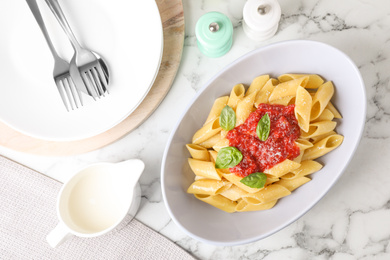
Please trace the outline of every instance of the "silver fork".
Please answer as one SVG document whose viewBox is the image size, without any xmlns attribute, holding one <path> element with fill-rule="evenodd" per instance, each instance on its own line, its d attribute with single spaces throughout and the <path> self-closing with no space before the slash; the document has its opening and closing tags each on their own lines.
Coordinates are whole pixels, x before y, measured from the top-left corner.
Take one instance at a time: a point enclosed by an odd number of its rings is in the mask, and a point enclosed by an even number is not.
<svg viewBox="0 0 390 260">
<path fill-rule="evenodd" d="M 70 64 L 71 68 L 70 70 L 72 77 L 76 80 L 80 78 L 80 75 L 82 80 L 87 87 L 88 94 L 95 98 L 96 97 L 100 97 L 105 95 L 104 92 L 108 93 L 108 78 L 104 71 L 100 62 L 99 61 L 100 58 L 99 55 L 89 50 L 84 48 L 80 45 L 72 31 L 60 6 L 57 0 L 45 0 L 51 10 L 54 14 L 59 22 L 61 26 L 67 35 L 72 45 L 75 52 L 71 60 Z"/>
<path fill-rule="evenodd" d="M 83 105 L 82 99 L 79 90 L 75 86 L 71 76 L 70 75 L 70 67 L 69 63 L 61 58 L 54 47 L 51 40 L 46 28 L 45 24 L 43 20 L 38 6 L 36 0 L 26 0 L 43 34 L 55 61 L 54 63 L 53 76 L 54 80 L 63 102 L 67 110 L 77 108 Z"/>
</svg>

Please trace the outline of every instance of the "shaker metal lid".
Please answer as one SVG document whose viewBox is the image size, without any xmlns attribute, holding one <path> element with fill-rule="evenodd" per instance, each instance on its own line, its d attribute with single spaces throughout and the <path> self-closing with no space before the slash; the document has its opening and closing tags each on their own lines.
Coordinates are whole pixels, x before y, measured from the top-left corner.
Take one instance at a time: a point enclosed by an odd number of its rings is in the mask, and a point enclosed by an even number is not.
<svg viewBox="0 0 390 260">
<path fill-rule="evenodd" d="M 219 12 L 209 12 L 204 15 L 198 20 L 196 25 L 195 32 L 197 40 L 198 47 L 202 53 L 210 57 L 219 57 L 227 53 L 230 49 L 232 45 L 233 26 L 229 18 L 225 15 Z"/>
</svg>

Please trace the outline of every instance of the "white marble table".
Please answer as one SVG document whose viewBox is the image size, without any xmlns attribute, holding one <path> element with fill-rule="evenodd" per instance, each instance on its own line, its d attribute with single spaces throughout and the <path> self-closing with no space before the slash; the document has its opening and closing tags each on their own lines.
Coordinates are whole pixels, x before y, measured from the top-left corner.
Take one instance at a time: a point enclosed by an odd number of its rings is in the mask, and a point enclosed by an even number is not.
<svg viewBox="0 0 390 260">
<path fill-rule="evenodd" d="M 256 43 L 248 39 L 242 29 L 240 10 L 240 0 L 204 0 L 200 1 L 182 0 L 185 10 L 186 36 L 182 62 L 175 81 L 168 95 L 158 109 L 144 124 L 121 140 L 102 149 L 85 154 L 67 157 L 46 157 L 20 153 L 0 146 L 0 154 L 17 161 L 61 181 L 68 179 L 75 169 L 92 162 L 103 161 L 115 162 L 131 158 L 141 158 L 146 164 L 146 169 L 140 181 L 143 195 L 142 202 L 137 219 L 174 241 L 200 259 L 375 259 L 390 259 L 390 61 L 390 0 L 299 0 L 295 1 L 281 0 L 282 16 L 279 29 L 275 36 L 266 42 Z M 324 42 L 332 45 L 349 55 L 359 68 L 366 84 L 368 107 L 366 125 L 363 138 L 354 158 L 342 177 L 326 196 L 309 212 L 293 224 L 266 239 L 247 245 L 231 247 L 217 247 L 201 243 L 188 237 L 171 221 L 163 203 L 160 186 L 160 169 L 162 156 L 167 139 L 182 110 L 206 81 L 226 65 L 249 51 L 267 44 L 290 39 L 308 39 Z M 231 51 L 223 57 L 214 59 L 205 57 L 197 48 L 194 30 L 197 19 L 208 11 L 219 11 L 228 15 L 234 24 L 234 42 Z"/>
</svg>

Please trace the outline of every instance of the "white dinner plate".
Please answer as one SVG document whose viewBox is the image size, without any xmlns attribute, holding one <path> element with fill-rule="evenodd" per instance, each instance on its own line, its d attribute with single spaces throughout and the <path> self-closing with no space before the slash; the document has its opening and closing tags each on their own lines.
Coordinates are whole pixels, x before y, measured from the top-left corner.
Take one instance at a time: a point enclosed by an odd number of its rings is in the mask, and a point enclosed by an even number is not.
<svg viewBox="0 0 390 260">
<path fill-rule="evenodd" d="M 1 35 L 0 48 L 0 120 L 22 133 L 41 139 L 56 141 L 68 141 L 88 138 L 106 131 L 122 121 L 140 104 L 150 89 L 158 72 L 163 51 L 163 36 L 161 20 L 155 0 L 134 1 L 110 0 L 75 0 L 59 1 L 76 36 L 82 45 L 95 51 L 103 57 L 109 66 L 110 76 L 109 95 L 96 101 L 83 93 L 84 107 L 67 113 L 52 77 L 54 61 L 44 38 L 28 6 L 26 1 L 2 0 L 0 4 L 0 31 Z M 48 29 L 52 36 L 55 45 L 63 58 L 70 60 L 73 55 L 73 51 L 69 42 L 44 0 L 37 0 Z"/>
</svg>

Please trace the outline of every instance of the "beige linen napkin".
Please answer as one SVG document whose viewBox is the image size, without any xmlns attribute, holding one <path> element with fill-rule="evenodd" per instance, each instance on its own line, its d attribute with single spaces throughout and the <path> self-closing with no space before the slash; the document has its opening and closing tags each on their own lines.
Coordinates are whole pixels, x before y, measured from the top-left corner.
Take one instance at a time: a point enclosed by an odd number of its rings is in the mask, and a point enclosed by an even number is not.
<svg viewBox="0 0 390 260">
<path fill-rule="evenodd" d="M 176 259 L 185 260 L 194 258 L 174 243 L 134 219 L 124 228 L 119 231 L 96 238 L 81 238 L 73 237 L 55 249 L 51 248 L 46 241 L 46 235 L 57 225 L 56 206 L 56 198 L 61 186 L 58 182 L 10 160 L 0 156 L 0 259 L 104 259 Z"/>
</svg>

